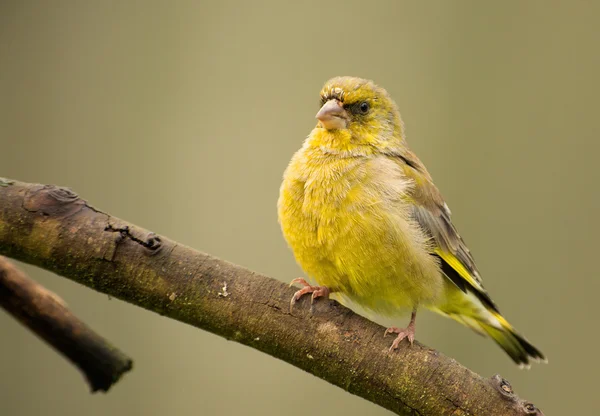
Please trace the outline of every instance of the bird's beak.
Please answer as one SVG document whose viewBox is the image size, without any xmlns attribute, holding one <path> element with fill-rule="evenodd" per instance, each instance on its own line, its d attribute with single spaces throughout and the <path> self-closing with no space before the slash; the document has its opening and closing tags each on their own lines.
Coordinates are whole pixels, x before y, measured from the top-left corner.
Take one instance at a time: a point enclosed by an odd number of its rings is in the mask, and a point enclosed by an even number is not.
<svg viewBox="0 0 600 416">
<path fill-rule="evenodd" d="M 335 99 L 331 99 L 324 104 L 316 115 L 316 117 L 319 121 L 321 126 L 328 130 L 339 129 L 344 129 L 347 127 L 348 115 L 341 102 Z"/>
</svg>

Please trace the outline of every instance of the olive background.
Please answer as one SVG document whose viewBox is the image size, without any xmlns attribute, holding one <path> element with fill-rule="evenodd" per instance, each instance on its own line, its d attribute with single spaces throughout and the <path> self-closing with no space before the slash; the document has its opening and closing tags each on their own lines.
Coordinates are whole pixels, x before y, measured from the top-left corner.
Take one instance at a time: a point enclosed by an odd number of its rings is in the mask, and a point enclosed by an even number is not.
<svg viewBox="0 0 600 416">
<path fill-rule="evenodd" d="M 302 275 L 280 233 L 276 213 L 279 183 L 286 164 L 315 124 L 320 86 L 333 75 L 353 75 L 372 79 L 388 90 L 401 109 L 410 145 L 428 167 L 453 212 L 453 219 L 475 256 L 488 290 L 508 319 L 549 357 L 549 363 L 520 371 L 494 343 L 445 318 L 424 311 L 417 319 L 417 338 L 486 377 L 498 373 L 507 378 L 520 396 L 533 402 L 547 414 L 591 414 L 598 410 L 597 379 L 598 214 L 600 207 L 598 191 L 600 32 L 598 21 L 600 3 L 591 1 L 351 1 L 337 2 L 35 1 L 1 0 L 0 5 L 0 175 L 24 181 L 66 185 L 102 210 L 185 244 L 287 282 Z M 45 271 L 22 266 L 31 276 L 61 296 L 84 321 L 135 359 L 135 368 L 107 394 L 90 395 L 80 374 L 71 365 L 5 313 L 0 312 L 0 414 L 5 415 L 223 415 L 390 414 L 389 412 L 267 355 L 93 291 Z M 404 326 L 409 317 L 377 321 Z"/>
</svg>

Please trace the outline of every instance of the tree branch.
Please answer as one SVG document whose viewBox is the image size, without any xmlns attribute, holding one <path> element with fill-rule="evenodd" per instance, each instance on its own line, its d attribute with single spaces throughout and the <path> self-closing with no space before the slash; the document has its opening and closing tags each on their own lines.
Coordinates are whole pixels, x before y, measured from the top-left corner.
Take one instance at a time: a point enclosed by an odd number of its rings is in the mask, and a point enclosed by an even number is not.
<svg viewBox="0 0 600 416">
<path fill-rule="evenodd" d="M 126 372 L 132 368 L 132 360 L 117 349 L 113 347 L 103 338 L 94 332 L 70 312 L 62 300 L 56 295 L 29 278 L 14 266 L 5 258 L 0 255 L 0 305 L 22 323 L 60 352 L 80 369 L 86 378 L 92 392 L 101 390 L 106 392 Z"/>
<path fill-rule="evenodd" d="M 4 182 L 7 186 L 0 186 L 0 253 L 42 267 L 96 290 L 270 354 L 327 381 L 401 415 L 542 415 L 535 406 L 518 398 L 507 383 L 498 376 L 485 379 L 438 352 L 416 342 L 412 348 L 403 343 L 396 353 L 388 353 L 389 340 L 383 338 L 384 328 L 356 314 L 334 301 L 319 301 L 311 315 L 307 299 L 301 299 L 290 315 L 288 303 L 294 291 L 283 283 L 189 248 L 95 209 L 69 190 L 53 186 Z"/>
</svg>

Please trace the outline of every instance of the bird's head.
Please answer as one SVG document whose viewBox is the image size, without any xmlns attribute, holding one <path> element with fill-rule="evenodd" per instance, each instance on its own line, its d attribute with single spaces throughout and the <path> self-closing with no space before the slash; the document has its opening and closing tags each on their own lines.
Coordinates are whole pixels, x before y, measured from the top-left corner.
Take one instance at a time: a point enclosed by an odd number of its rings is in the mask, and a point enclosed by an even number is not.
<svg viewBox="0 0 600 416">
<path fill-rule="evenodd" d="M 368 80 L 352 77 L 336 77 L 326 83 L 321 92 L 321 107 L 316 116 L 318 120 L 317 129 L 329 136 L 334 136 L 348 145 L 361 146 L 365 145 L 378 148 L 397 145 L 403 138 L 403 126 L 397 106 L 385 90 Z"/>
</svg>

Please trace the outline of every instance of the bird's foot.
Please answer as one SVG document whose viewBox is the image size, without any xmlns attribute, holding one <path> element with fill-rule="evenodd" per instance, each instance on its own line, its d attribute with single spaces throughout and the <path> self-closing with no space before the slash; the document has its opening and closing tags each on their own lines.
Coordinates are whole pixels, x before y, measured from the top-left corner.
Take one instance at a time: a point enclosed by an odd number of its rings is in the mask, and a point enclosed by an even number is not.
<svg viewBox="0 0 600 416">
<path fill-rule="evenodd" d="M 397 349 L 399 344 L 403 339 L 407 338 L 412 346 L 415 336 L 415 331 L 414 327 L 409 325 L 407 328 L 403 328 L 391 327 L 385 330 L 384 336 L 394 333 L 398 335 L 393 342 L 389 350 L 391 352 Z"/>
<path fill-rule="evenodd" d="M 301 278 L 296 278 L 290 283 L 290 287 L 291 286 L 299 282 L 304 287 L 295 292 L 290 302 L 290 312 L 297 301 L 305 294 L 312 293 L 311 300 L 311 306 L 314 302 L 317 297 L 329 298 L 330 290 L 327 286 L 314 286 L 309 284 L 305 279 Z"/>
<path fill-rule="evenodd" d="M 416 310 L 414 310 L 412 314 L 410 324 L 405 328 L 390 327 L 384 332 L 384 337 L 391 333 L 398 334 L 396 338 L 393 342 L 389 350 L 391 352 L 398 349 L 399 344 L 403 339 L 407 338 L 412 347 L 415 337 L 415 330 Z"/>
</svg>

